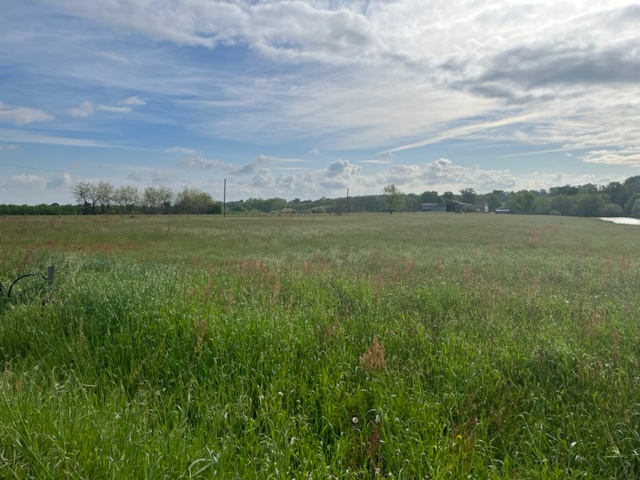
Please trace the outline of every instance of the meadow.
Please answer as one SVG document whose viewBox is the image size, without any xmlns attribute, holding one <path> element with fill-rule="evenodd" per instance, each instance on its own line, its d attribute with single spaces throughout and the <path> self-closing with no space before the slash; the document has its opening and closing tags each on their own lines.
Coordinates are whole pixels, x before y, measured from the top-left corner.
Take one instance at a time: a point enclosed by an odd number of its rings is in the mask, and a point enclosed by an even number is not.
<svg viewBox="0 0 640 480">
<path fill-rule="evenodd" d="M 167 478 L 345 479 L 358 478 L 429 479 L 460 478 L 497 479 L 640 478 L 640 259 L 640 229 L 587 218 L 482 214 L 372 214 L 368 215 L 231 217 L 175 216 L 0 217 L 0 279 L 5 286 L 0 301 L 0 477 L 5 478 Z M 10 299 L 6 288 L 20 273 L 46 272 L 49 265 L 56 266 L 56 279 L 50 287 L 34 276 L 17 283 Z"/>
</svg>

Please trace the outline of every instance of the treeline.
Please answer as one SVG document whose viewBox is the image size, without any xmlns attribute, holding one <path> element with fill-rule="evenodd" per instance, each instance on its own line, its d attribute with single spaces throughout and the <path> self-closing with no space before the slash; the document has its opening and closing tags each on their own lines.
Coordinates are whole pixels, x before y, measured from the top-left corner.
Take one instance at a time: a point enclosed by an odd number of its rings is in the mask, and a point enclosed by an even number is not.
<svg viewBox="0 0 640 480">
<path fill-rule="evenodd" d="M 165 214 L 214 214 L 221 213 L 223 207 L 207 193 L 200 190 L 186 187 L 177 192 L 166 186 L 148 187 L 142 192 L 135 187 L 127 185 L 116 187 L 107 182 L 100 182 L 96 184 L 88 182 L 79 182 L 72 187 L 72 193 L 81 213 L 86 214 L 126 213 Z"/>
<path fill-rule="evenodd" d="M 486 204 L 490 212 L 503 207 L 513 213 L 528 214 L 586 216 L 632 216 L 640 219 L 640 176 L 632 176 L 621 182 L 612 182 L 604 186 L 589 184 L 578 186 L 565 185 L 544 190 L 532 190 L 510 191 L 496 190 L 481 195 L 470 188 L 461 189 L 459 193 L 448 192 L 426 191 L 420 194 L 395 192 L 400 197 L 394 199 L 393 211 L 406 212 L 419 212 L 423 203 L 440 204 L 456 201 L 463 203 L 466 211 L 478 211 Z M 92 183 L 79 181 L 71 190 L 77 205 L 40 205 L 34 206 L 0 205 L 0 215 L 40 214 L 44 215 L 136 213 L 145 214 L 222 214 L 223 204 L 214 200 L 210 194 L 196 189 L 186 187 L 176 192 L 167 186 L 149 187 L 142 191 L 132 186 L 115 187 L 107 182 Z M 229 214 L 332 214 L 390 212 L 390 199 L 387 194 L 304 200 L 297 198 L 289 201 L 283 198 L 256 198 L 227 202 L 225 211 Z"/>
<path fill-rule="evenodd" d="M 78 208 L 74 205 L 60 205 L 56 203 L 51 204 L 27 205 L 0 204 L 0 215 L 74 215 L 78 213 Z"/>
<path fill-rule="evenodd" d="M 142 191 L 133 186 L 128 185 L 116 187 L 107 182 L 92 183 L 88 182 L 80 182 L 73 185 L 71 192 L 77 205 L 42 204 L 34 206 L 24 205 L 0 205 L 0 215 L 69 215 L 82 214 L 86 215 L 101 214 L 215 214 L 222 213 L 222 204 L 214 200 L 211 195 L 200 190 L 186 187 L 176 193 L 167 186 L 149 187 Z"/>
<path fill-rule="evenodd" d="M 420 212 L 422 204 L 442 204 L 456 201 L 465 204 L 464 210 L 471 212 L 479 210 L 486 205 L 491 212 L 503 207 L 512 213 L 527 214 L 585 216 L 632 216 L 640 218 L 640 176 L 633 176 L 622 182 L 612 182 L 604 186 L 589 184 L 578 186 L 565 185 L 544 190 L 530 190 L 512 191 L 494 190 L 490 193 L 480 194 L 471 188 L 462 189 L 459 193 L 448 192 L 426 191 L 420 194 L 410 193 L 401 194 L 401 200 L 392 210 L 404 212 Z M 316 200 L 304 200 L 296 199 L 289 201 L 282 198 L 273 198 L 269 199 L 253 198 L 227 203 L 227 211 L 243 213 L 325 213 L 340 214 L 345 213 L 388 212 L 390 208 L 388 195 L 374 195 L 334 198 L 323 198 Z"/>
</svg>

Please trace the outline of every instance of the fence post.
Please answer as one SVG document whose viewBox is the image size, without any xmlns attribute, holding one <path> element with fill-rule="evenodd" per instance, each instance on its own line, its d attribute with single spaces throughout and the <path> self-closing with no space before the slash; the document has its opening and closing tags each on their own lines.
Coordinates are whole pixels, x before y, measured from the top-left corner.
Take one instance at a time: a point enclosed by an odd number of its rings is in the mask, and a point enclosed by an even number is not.
<svg viewBox="0 0 640 480">
<path fill-rule="evenodd" d="M 47 277 L 48 285 L 50 286 L 53 284 L 55 276 L 55 267 L 53 266 L 49 266 L 48 269 L 47 273 Z"/>
</svg>

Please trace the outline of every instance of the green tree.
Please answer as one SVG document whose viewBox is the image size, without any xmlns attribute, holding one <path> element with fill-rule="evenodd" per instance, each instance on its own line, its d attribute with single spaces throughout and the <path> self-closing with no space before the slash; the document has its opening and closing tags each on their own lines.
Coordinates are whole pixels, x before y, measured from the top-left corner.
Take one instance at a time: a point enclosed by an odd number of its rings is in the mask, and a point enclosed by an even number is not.
<svg viewBox="0 0 640 480">
<path fill-rule="evenodd" d="M 176 196 L 175 209 L 177 213 L 198 214 L 211 213 L 215 202 L 214 201 L 210 194 L 194 188 L 184 187 Z"/>
<path fill-rule="evenodd" d="M 376 212 L 380 212 L 385 210 L 385 205 L 384 196 L 378 195 L 367 195 L 365 196 L 355 197 L 349 200 L 352 206 L 353 206 L 352 211 Z"/>
<path fill-rule="evenodd" d="M 632 213 L 634 205 L 639 198 L 640 200 L 640 193 L 634 193 L 628 200 L 625 204 L 624 207 L 624 211 L 625 215 L 632 215 Z"/>
<path fill-rule="evenodd" d="M 598 192 L 598 187 L 595 185 L 590 183 L 588 184 L 582 185 L 578 187 L 577 186 L 578 190 L 579 193 L 588 194 L 597 194 Z"/>
<path fill-rule="evenodd" d="M 474 189 L 472 188 L 466 188 L 460 190 L 461 197 L 461 201 L 464 203 L 468 204 L 472 204 L 476 203 L 477 195 Z"/>
<path fill-rule="evenodd" d="M 498 196 L 492 193 L 493 194 L 489 194 L 486 198 L 486 200 L 489 210 L 490 211 L 494 211 L 501 206 L 502 206 L 502 202 Z"/>
<path fill-rule="evenodd" d="M 607 185 L 603 187 L 601 191 L 608 199 L 610 203 L 616 204 L 624 208 L 624 206 L 629 197 L 627 189 L 624 185 L 619 182 L 612 182 Z"/>
<path fill-rule="evenodd" d="M 574 197 L 567 194 L 560 194 L 550 198 L 550 205 L 551 209 L 563 215 L 569 215 L 572 209 L 573 205 L 573 201 Z"/>
<path fill-rule="evenodd" d="M 512 212 L 523 213 L 532 213 L 533 208 L 533 204 L 535 199 L 534 195 L 530 191 L 522 190 L 517 192 L 506 201 L 507 205 Z"/>
<path fill-rule="evenodd" d="M 414 212 L 418 211 L 420 207 L 420 197 L 416 194 L 410 193 L 405 195 L 404 207 L 405 211 Z"/>
<path fill-rule="evenodd" d="M 597 193 L 580 193 L 575 198 L 572 214 L 579 216 L 596 216 L 600 214 L 604 206 L 604 201 L 601 195 Z"/>
<path fill-rule="evenodd" d="M 550 204 L 550 198 L 545 196 L 539 196 L 534 199 L 532 209 L 532 213 L 540 215 L 548 215 L 551 209 Z"/>
<path fill-rule="evenodd" d="M 624 185 L 627 192 L 628 196 L 631 196 L 636 193 L 640 193 L 640 176 L 633 176 L 628 178 L 624 181 Z"/>
<path fill-rule="evenodd" d="M 391 184 L 384 187 L 384 192 L 385 202 L 390 214 L 392 214 L 394 210 L 397 211 L 403 206 L 403 200 L 404 194 L 399 190 L 395 184 Z"/>
<path fill-rule="evenodd" d="M 447 191 L 443 193 L 442 197 L 446 204 L 454 200 L 455 196 L 453 193 L 454 192 Z"/>
<path fill-rule="evenodd" d="M 549 191 L 550 195 L 554 196 L 557 195 L 564 195 L 575 196 L 578 192 L 578 187 L 571 186 L 569 185 L 564 185 L 566 186 L 554 187 L 550 188 Z"/>
<path fill-rule="evenodd" d="M 499 198 L 502 203 L 501 204 L 505 202 L 510 195 L 509 193 L 502 190 L 493 190 L 491 193 L 491 194 L 497 196 L 495 197 Z"/>
<path fill-rule="evenodd" d="M 265 200 L 265 207 L 267 212 L 277 212 L 281 210 L 287 206 L 287 202 L 284 198 L 275 197 Z"/>
<path fill-rule="evenodd" d="M 602 215 L 606 217 L 614 217 L 623 216 L 624 214 L 624 208 L 619 205 L 615 203 L 610 203 L 606 205 L 605 205 L 603 209 L 602 210 Z"/>
<path fill-rule="evenodd" d="M 253 210 L 266 213 L 269 211 L 267 201 L 260 197 L 256 198 L 250 197 L 245 202 L 245 209 L 249 211 Z"/>
<path fill-rule="evenodd" d="M 423 203 L 428 203 L 439 204 L 443 203 L 443 199 L 439 196 L 437 191 L 424 191 L 420 196 L 420 202 Z"/>
</svg>

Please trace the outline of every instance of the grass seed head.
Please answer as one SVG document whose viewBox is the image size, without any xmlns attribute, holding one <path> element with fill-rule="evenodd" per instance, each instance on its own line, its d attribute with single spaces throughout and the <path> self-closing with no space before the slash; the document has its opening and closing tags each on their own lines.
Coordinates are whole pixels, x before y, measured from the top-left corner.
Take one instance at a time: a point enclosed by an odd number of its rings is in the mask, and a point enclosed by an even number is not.
<svg viewBox="0 0 640 480">
<path fill-rule="evenodd" d="M 378 342 L 377 337 L 374 337 L 372 346 L 360 357 L 360 364 L 365 372 L 378 371 L 383 371 L 386 367 L 386 363 L 383 342 Z"/>
</svg>

